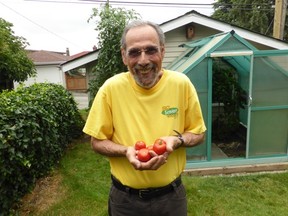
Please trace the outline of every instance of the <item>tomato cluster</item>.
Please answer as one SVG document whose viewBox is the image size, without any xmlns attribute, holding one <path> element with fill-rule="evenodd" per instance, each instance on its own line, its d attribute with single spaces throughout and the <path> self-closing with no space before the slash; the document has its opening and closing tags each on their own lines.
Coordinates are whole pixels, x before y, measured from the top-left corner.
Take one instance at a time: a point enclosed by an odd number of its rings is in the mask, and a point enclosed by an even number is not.
<svg viewBox="0 0 288 216">
<path fill-rule="evenodd" d="M 162 139 L 158 138 L 160 139 L 156 139 L 153 145 L 147 146 L 146 147 L 146 143 L 143 141 L 137 141 L 135 144 L 135 150 L 138 150 L 138 155 L 137 153 L 138 159 L 139 161 L 146 162 L 150 160 L 151 158 L 151 156 L 149 152 L 151 150 L 153 150 L 156 154 L 161 155 L 165 153 L 166 151 L 166 142 Z"/>
</svg>

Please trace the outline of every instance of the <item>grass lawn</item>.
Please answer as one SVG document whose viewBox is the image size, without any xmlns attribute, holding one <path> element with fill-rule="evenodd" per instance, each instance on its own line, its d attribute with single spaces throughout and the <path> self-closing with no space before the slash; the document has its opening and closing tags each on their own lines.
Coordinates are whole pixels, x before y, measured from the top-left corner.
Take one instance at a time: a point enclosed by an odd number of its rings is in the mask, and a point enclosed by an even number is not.
<svg viewBox="0 0 288 216">
<path fill-rule="evenodd" d="M 110 182 L 109 164 L 106 158 L 95 153 L 91 150 L 89 141 L 85 140 L 77 144 L 72 145 L 60 162 L 58 167 L 46 178 L 40 180 L 32 193 L 24 197 L 22 205 L 14 215 L 40 215 L 99 216 L 107 216 L 107 204 Z M 183 182 L 186 186 L 188 203 L 188 216 L 209 216 L 228 216 L 233 215 L 258 216 L 280 216 L 288 215 L 288 172 L 281 173 L 272 173 L 237 176 L 214 176 L 210 177 L 190 176 L 183 176 Z"/>
</svg>

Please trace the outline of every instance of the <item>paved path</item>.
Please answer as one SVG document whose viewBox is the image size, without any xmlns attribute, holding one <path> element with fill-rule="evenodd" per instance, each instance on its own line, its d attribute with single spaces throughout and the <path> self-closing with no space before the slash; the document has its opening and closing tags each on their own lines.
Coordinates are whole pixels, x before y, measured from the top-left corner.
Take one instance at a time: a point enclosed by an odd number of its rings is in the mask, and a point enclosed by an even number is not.
<svg viewBox="0 0 288 216">
<path fill-rule="evenodd" d="M 89 105 L 88 98 L 88 93 L 82 92 L 71 92 L 77 104 L 79 109 L 83 109 L 88 108 L 88 103 Z"/>
</svg>

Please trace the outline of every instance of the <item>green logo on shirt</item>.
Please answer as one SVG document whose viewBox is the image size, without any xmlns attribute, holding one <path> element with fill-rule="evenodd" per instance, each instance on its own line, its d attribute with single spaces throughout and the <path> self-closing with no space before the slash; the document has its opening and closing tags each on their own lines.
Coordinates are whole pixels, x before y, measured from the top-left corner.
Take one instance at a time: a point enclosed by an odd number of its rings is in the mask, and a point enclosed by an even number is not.
<svg viewBox="0 0 288 216">
<path fill-rule="evenodd" d="M 162 114 L 165 115 L 169 117 L 174 117 L 176 116 L 178 112 L 178 108 L 174 108 L 176 107 L 172 108 L 168 107 L 170 106 L 166 106 L 162 108 Z"/>
</svg>

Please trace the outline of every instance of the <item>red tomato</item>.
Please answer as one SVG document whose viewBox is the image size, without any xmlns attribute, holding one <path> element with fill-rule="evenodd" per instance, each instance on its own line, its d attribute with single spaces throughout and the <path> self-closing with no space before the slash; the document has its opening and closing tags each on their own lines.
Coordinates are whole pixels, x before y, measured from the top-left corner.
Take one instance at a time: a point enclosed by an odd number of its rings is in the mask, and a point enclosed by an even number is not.
<svg viewBox="0 0 288 216">
<path fill-rule="evenodd" d="M 151 145 L 146 148 L 149 150 L 153 150 L 153 145 Z"/>
<path fill-rule="evenodd" d="M 166 152 L 166 142 L 162 139 L 156 139 L 153 146 L 153 150 L 159 155 L 161 155 Z"/>
<path fill-rule="evenodd" d="M 137 141 L 135 145 L 135 149 L 138 150 L 143 149 L 141 148 L 146 148 L 146 145 L 144 141 Z"/>
<path fill-rule="evenodd" d="M 136 156 L 138 156 L 138 160 L 144 162 L 146 162 L 150 160 L 151 158 L 151 154 L 150 156 L 149 151 L 147 148 L 143 148 L 138 151 L 138 155 Z"/>
</svg>

